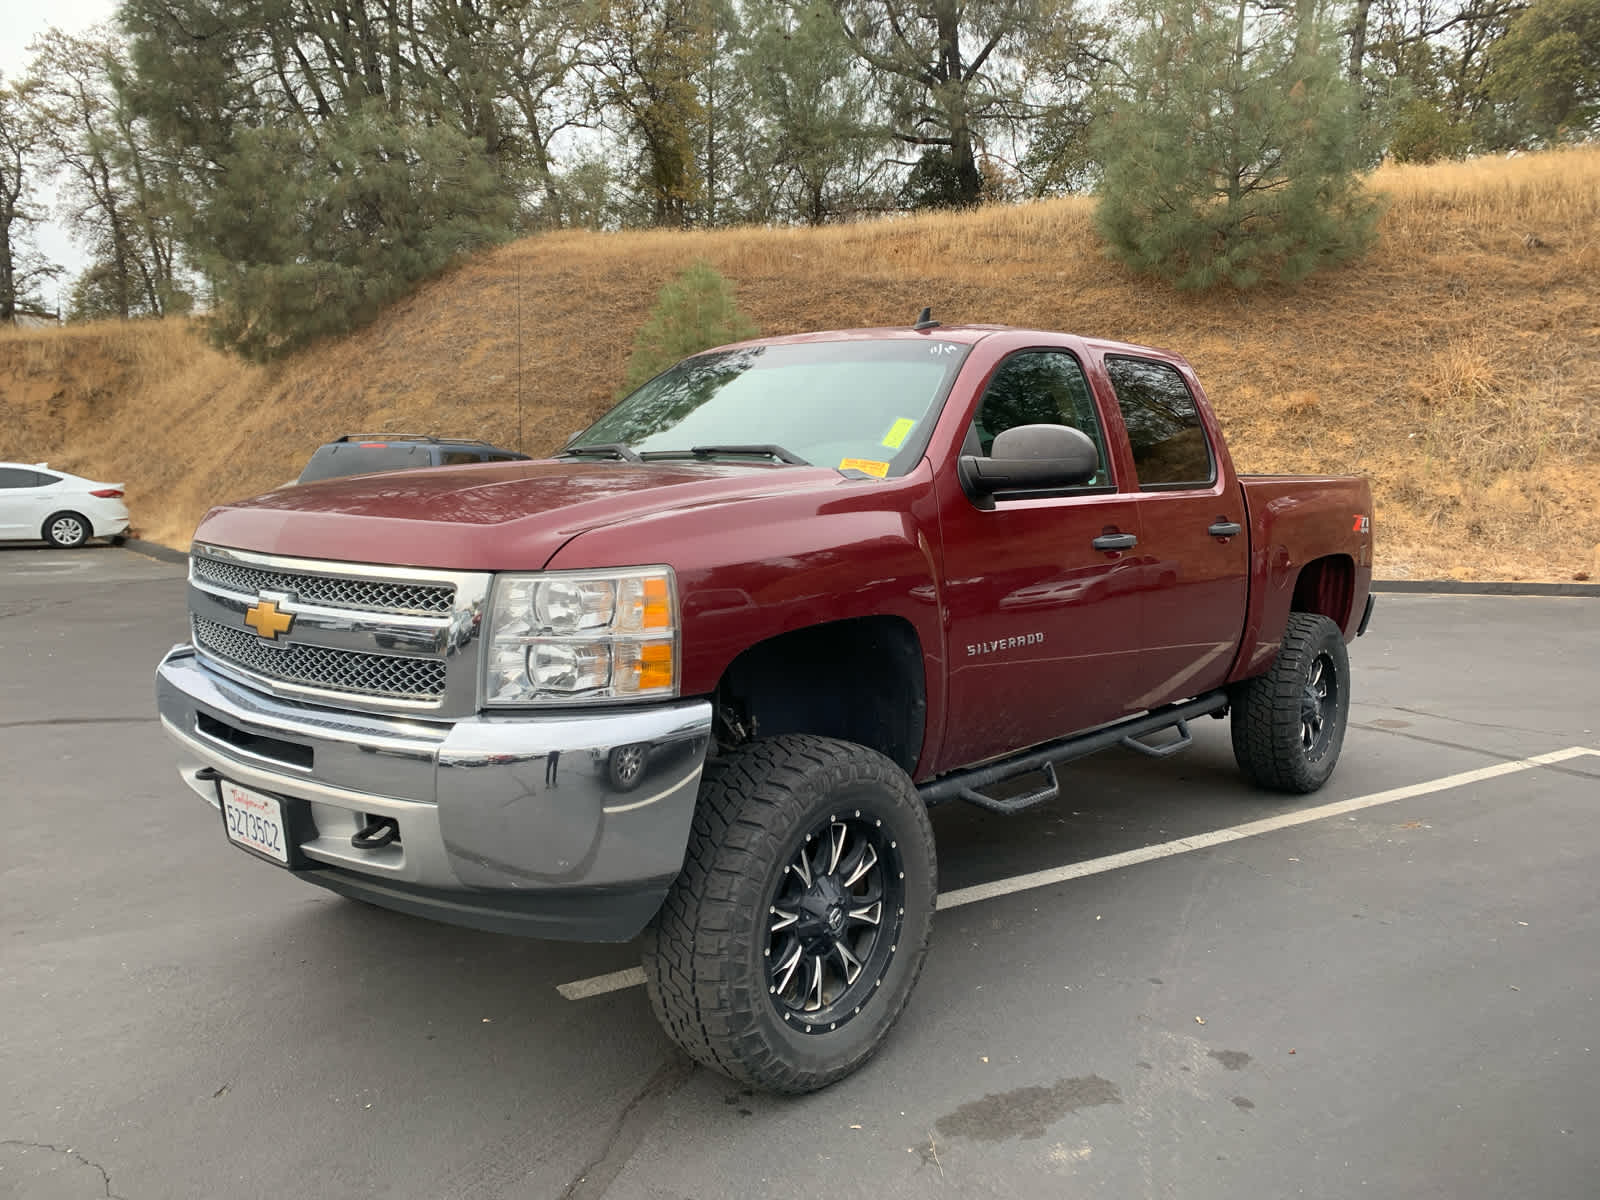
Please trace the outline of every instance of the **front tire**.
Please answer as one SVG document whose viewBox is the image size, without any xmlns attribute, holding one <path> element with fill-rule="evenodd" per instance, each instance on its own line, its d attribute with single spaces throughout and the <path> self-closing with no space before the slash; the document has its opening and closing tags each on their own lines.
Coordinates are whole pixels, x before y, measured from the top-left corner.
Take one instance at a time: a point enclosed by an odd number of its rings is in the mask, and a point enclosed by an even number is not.
<svg viewBox="0 0 1600 1200">
<path fill-rule="evenodd" d="M 1243 773 L 1260 787 L 1302 795 L 1319 789 L 1331 775 L 1339 757 L 1347 723 L 1349 696 L 1348 654 L 1339 627 L 1322 615 L 1295 612 L 1290 616 L 1274 667 L 1265 674 L 1240 684 L 1233 701 L 1231 732 L 1235 758 Z"/>
<path fill-rule="evenodd" d="M 87 518 L 75 512 L 63 511 L 50 515 L 42 525 L 41 537 L 55 547 L 64 549 L 82 547 L 92 535 L 92 528 Z"/>
<path fill-rule="evenodd" d="M 802 1093 L 818 1090 L 855 1071 L 876 1051 L 906 1003 L 926 957 L 936 894 L 935 844 L 925 807 L 907 775 L 882 754 L 844 741 L 806 735 L 788 735 L 745 745 L 707 765 L 682 871 L 644 938 L 644 966 L 651 1005 L 668 1034 L 695 1060 L 744 1083 L 777 1092 Z"/>
</svg>

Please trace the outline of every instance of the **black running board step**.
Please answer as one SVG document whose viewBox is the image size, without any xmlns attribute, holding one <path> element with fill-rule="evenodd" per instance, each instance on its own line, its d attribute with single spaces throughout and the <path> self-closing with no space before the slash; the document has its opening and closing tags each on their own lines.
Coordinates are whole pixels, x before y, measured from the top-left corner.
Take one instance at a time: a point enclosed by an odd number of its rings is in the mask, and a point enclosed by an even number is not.
<svg viewBox="0 0 1600 1200">
<path fill-rule="evenodd" d="M 1004 799 L 989 796 L 970 787 L 962 789 L 959 793 L 960 798 L 987 810 L 1004 815 L 1014 814 L 1056 798 L 1060 795 L 1059 783 L 1052 763 L 1047 762 L 1039 769 L 1045 778 L 1045 786 L 1034 791 Z"/>
<path fill-rule="evenodd" d="M 1200 716 L 1221 714 L 1229 705 L 1228 693 L 1218 690 L 1195 699 L 1168 706 L 1099 729 L 1045 743 L 1008 758 L 944 775 L 918 787 L 919 795 L 929 807 L 960 798 L 996 813 L 1014 814 L 1059 796 L 1059 786 L 1054 767 L 1120 744 L 1154 757 L 1166 757 L 1192 744 L 1186 723 Z M 1022 796 L 999 799 L 985 795 L 983 789 L 1032 772 L 1045 772 L 1045 786 Z M 1178 729 L 1178 740 L 1155 747 L 1137 740 L 1170 728 Z"/>
<path fill-rule="evenodd" d="M 1126 748 L 1154 758 L 1165 758 L 1177 753 L 1192 744 L 1193 739 L 1189 731 L 1187 720 L 1178 720 L 1175 725 L 1177 738 L 1173 741 L 1157 745 L 1151 745 L 1132 736 L 1124 736 L 1119 743 Z"/>
</svg>

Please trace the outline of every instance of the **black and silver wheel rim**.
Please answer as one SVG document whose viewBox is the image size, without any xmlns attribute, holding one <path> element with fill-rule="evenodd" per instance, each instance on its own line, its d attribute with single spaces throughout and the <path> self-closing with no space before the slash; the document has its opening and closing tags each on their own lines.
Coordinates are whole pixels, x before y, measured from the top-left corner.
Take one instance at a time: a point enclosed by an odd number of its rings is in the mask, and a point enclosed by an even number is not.
<svg viewBox="0 0 1600 1200">
<path fill-rule="evenodd" d="M 1336 668 L 1331 655 L 1323 651 L 1314 659 L 1308 671 L 1301 695 L 1300 745 L 1303 752 L 1310 759 L 1319 758 L 1327 748 L 1334 734 L 1337 722 L 1339 681 Z"/>
<path fill-rule="evenodd" d="M 637 783 L 644 767 L 645 749 L 642 744 L 633 744 L 617 748 L 612 755 L 611 769 L 613 780 L 618 787 L 629 788 Z"/>
<path fill-rule="evenodd" d="M 906 896 L 902 857 L 881 820 L 854 809 L 829 816 L 808 835 L 781 871 L 769 905 L 766 959 L 770 1000 L 787 1027 L 808 1034 L 832 1033 L 859 1014 L 882 984 L 898 946 Z"/>
<path fill-rule="evenodd" d="M 50 532 L 54 541 L 63 546 L 74 546 L 85 539 L 85 531 L 82 523 L 75 518 L 69 517 L 61 517 L 51 523 Z"/>
</svg>

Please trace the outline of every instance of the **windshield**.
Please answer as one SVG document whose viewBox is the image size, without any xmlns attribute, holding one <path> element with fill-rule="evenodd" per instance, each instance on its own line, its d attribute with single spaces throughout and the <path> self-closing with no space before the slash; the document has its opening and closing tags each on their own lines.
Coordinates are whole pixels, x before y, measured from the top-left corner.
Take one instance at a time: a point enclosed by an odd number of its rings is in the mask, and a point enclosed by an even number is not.
<svg viewBox="0 0 1600 1200">
<path fill-rule="evenodd" d="M 903 474 L 917 462 L 945 395 L 970 347 L 957 342 L 921 340 L 846 341 L 759 346 L 699 355 L 681 363 L 637 389 L 569 445 L 568 452 L 587 446 L 623 446 L 644 458 L 686 456 L 698 447 L 704 457 L 734 456 L 733 448 L 761 447 L 782 461 L 778 449 L 807 463 L 859 471 L 880 477 Z"/>
</svg>

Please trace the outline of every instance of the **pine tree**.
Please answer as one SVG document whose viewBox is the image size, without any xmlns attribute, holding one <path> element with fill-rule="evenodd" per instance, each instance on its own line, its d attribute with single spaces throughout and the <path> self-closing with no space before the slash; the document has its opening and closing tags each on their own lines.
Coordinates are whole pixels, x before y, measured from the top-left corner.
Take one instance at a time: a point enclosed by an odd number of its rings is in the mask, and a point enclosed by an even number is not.
<svg viewBox="0 0 1600 1200">
<path fill-rule="evenodd" d="M 267 359 L 317 338 L 361 326 L 420 279 L 435 273 L 457 257 L 504 238 L 513 222 L 514 200 L 476 144 L 458 129 L 392 117 L 382 105 L 373 104 L 325 131 L 319 145 L 308 145 L 291 129 L 242 131 L 196 217 L 204 252 L 200 259 L 217 292 L 218 308 L 212 328 L 218 340 L 252 358 Z"/>
<path fill-rule="evenodd" d="M 869 91 L 868 78 L 831 10 L 810 0 L 756 9 L 747 48 L 741 61 L 758 135 L 739 182 L 750 220 L 798 221 L 817 226 L 839 215 L 889 202 L 872 183 L 888 140 Z"/>
<path fill-rule="evenodd" d="M 758 336 L 759 330 L 740 310 L 730 282 L 703 260 L 695 262 L 675 280 L 663 286 L 646 321 L 636 337 L 628 366 L 626 391 L 631 391 L 684 357 L 718 345 Z"/>
<path fill-rule="evenodd" d="M 1230 11 L 1183 0 L 1166 0 L 1144 17 L 1127 50 L 1130 84 L 1111 99 L 1111 118 L 1102 122 L 1094 144 L 1103 169 L 1095 220 L 1113 255 L 1138 271 L 1160 275 L 1181 288 L 1203 288 L 1225 283 L 1244 288 L 1270 276 L 1286 282 L 1363 252 L 1373 241 L 1379 206 L 1358 178 L 1361 128 L 1357 93 L 1342 76 L 1340 58 L 1304 0 L 1298 13 L 1251 8 L 1242 0 Z"/>
</svg>

